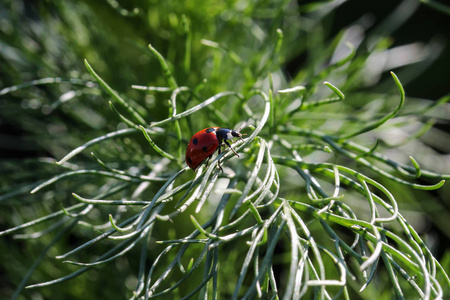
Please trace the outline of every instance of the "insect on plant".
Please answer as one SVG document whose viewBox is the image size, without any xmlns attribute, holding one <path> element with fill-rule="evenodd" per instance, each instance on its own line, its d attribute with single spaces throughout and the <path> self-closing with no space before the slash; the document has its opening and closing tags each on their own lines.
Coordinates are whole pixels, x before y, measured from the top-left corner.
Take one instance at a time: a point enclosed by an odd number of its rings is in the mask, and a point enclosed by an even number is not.
<svg viewBox="0 0 450 300">
<path fill-rule="evenodd" d="M 211 158 L 215 151 L 218 149 L 218 153 L 221 154 L 221 147 L 224 143 L 239 157 L 238 153 L 233 149 L 228 141 L 236 137 L 240 138 L 242 141 L 242 135 L 239 131 L 231 129 L 216 127 L 210 127 L 202 130 L 193 135 L 187 147 L 185 160 L 188 166 L 194 171 L 207 159 Z M 223 171 L 222 167 L 220 165 L 220 161 L 218 161 L 219 168 Z"/>
</svg>

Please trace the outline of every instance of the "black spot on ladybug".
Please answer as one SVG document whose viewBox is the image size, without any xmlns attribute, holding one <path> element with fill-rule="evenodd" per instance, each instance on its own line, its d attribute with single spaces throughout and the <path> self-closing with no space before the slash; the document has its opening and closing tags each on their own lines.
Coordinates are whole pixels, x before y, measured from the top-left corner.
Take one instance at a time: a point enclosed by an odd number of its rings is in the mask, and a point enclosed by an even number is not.
<svg viewBox="0 0 450 300">
<path fill-rule="evenodd" d="M 194 138 L 192 142 L 195 146 L 196 145 L 198 144 L 198 138 Z"/>
<path fill-rule="evenodd" d="M 214 132 L 216 130 L 213 128 L 208 128 L 208 130 L 207 128 L 205 132 L 208 133 Z"/>
<path fill-rule="evenodd" d="M 187 157 L 187 160 L 189 164 L 192 164 L 192 159 L 189 157 Z"/>
<path fill-rule="evenodd" d="M 203 149 L 202 150 L 205 152 L 207 152 L 208 148 L 205 146 L 201 148 Z"/>
</svg>

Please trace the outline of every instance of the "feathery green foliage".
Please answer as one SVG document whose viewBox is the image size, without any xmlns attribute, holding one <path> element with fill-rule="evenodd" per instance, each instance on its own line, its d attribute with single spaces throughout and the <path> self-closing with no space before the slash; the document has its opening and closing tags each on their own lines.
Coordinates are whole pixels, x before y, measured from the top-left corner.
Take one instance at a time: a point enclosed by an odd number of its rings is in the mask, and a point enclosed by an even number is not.
<svg viewBox="0 0 450 300">
<path fill-rule="evenodd" d="M 122 296 L 140 300 L 162 296 L 173 298 L 288 299 L 375 298 L 379 299 L 442 298 L 449 293 L 448 261 L 441 264 L 403 211 L 401 202 L 417 193 L 427 202 L 434 192 L 447 188 L 444 183 L 450 176 L 435 167 L 422 168 L 423 153 L 416 153 L 416 147 L 427 148 L 418 138 L 432 129 L 433 120 L 449 120 L 438 112 L 450 100 L 448 96 L 435 103 L 424 105 L 406 97 L 402 76 L 390 71 L 390 78 L 380 82 L 370 67 L 375 53 L 385 55 L 390 51 L 388 37 L 367 33 L 358 46 L 346 43 L 346 27 L 328 45 L 325 22 L 334 2 L 303 5 L 288 1 L 250 3 L 219 1 L 212 3 L 143 2 L 127 8 L 114 1 L 99 3 L 47 3 L 41 7 L 58 11 L 61 21 L 45 10 L 40 12 L 48 25 L 49 35 L 72 37 L 67 31 L 71 25 L 80 37 L 74 41 L 48 38 L 57 45 L 39 45 L 49 57 L 38 57 L 23 44 L 31 34 L 23 32 L 7 41 L 19 49 L 24 65 L 41 65 L 43 79 L 23 79 L 20 70 L 8 69 L 21 83 L 0 89 L 0 95 L 9 97 L 7 101 L 22 100 L 21 128 L 31 132 L 36 145 L 53 158 L 2 161 L 5 170 L 21 173 L 1 180 L 0 204 L 16 215 L 10 222 L 17 224 L 0 230 L 0 238 L 13 236 L 32 246 L 40 239 L 38 255 L 30 249 L 23 250 L 29 259 L 11 295 L 14 299 L 36 290 L 48 297 L 69 295 L 86 298 Z M 228 148 L 193 173 L 184 163 L 184 150 L 192 134 L 210 125 L 240 129 L 247 135 L 232 145 L 239 158 Z M 282 70 L 288 60 L 303 53 L 310 58 L 290 79 Z M 70 43 L 76 43 L 61 67 L 49 50 L 67 49 Z M 103 34 L 113 15 L 118 22 L 106 38 Z M 72 78 L 55 70 L 78 67 Z M 75 286 L 64 285 L 66 292 L 58 292 L 51 287 L 67 281 Z M 11 2 L 2 5 L 18 13 L 22 8 Z M 107 46 L 89 47 L 97 40 Z M 393 138 L 399 132 L 409 137 Z M 127 54 L 108 55 L 119 50 Z M 87 72 L 81 69 L 83 58 Z M 217 167 L 220 160 L 224 173 Z"/>
</svg>

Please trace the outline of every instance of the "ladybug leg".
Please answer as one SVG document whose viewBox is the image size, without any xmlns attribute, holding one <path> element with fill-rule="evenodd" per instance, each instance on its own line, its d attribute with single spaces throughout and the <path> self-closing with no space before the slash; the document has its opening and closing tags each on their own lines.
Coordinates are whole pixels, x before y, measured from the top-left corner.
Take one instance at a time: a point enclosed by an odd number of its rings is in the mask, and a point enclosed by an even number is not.
<svg viewBox="0 0 450 300">
<path fill-rule="evenodd" d="M 236 156 L 240 157 L 239 156 L 236 152 L 231 146 L 229 142 L 225 140 L 225 142 L 224 140 L 225 144 L 236 154 Z"/>
<path fill-rule="evenodd" d="M 220 160 L 218 160 L 218 165 L 219 169 L 223 172 L 222 173 L 224 172 L 220 164 Z"/>
<path fill-rule="evenodd" d="M 218 151 L 218 155 L 220 155 L 222 151 L 221 150 L 221 144 L 219 144 Z M 222 172 L 224 172 L 220 164 L 220 158 L 218 161 L 218 166 Z"/>
<path fill-rule="evenodd" d="M 206 166 L 205 167 L 207 168 L 209 164 L 210 158 L 211 160 L 212 155 L 211 155 L 205 159 L 206 161 L 206 165 L 205 163 Z"/>
</svg>

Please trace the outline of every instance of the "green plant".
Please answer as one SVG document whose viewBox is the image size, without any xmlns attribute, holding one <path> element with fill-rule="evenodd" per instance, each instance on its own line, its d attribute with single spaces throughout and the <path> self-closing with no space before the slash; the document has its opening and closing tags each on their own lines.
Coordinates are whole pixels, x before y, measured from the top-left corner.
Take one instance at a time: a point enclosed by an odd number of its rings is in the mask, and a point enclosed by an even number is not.
<svg viewBox="0 0 450 300">
<path fill-rule="evenodd" d="M 450 175 L 423 170 L 416 159 L 410 157 L 410 164 L 392 159 L 384 151 L 389 150 L 383 130 L 404 128 L 411 124 L 420 125 L 410 142 L 432 127 L 427 114 L 446 104 L 449 96 L 418 110 L 412 105 L 405 113 L 405 92 L 399 79 L 393 72 L 390 84 L 398 90 L 392 97 L 388 87 L 384 93 L 364 92 L 362 105 L 357 92 L 370 53 L 359 53 L 349 44 L 347 54 L 316 72 L 316 67 L 329 59 L 343 41 L 341 33 L 328 48 L 312 53 L 311 68 L 300 72 L 288 84 L 279 69 L 290 43 L 284 43 L 287 34 L 272 24 L 270 33 L 253 56 L 211 40 L 200 40 L 203 45 L 211 48 L 208 81 L 194 80 L 182 85 L 177 82 L 191 66 L 191 49 L 187 46 L 181 59 L 170 62 L 151 44 L 148 51 L 158 63 L 165 82 L 158 78 L 158 86 L 135 86 L 133 91 L 121 93 L 85 60 L 85 66 L 94 80 L 68 80 L 73 84 L 80 84 L 85 95 L 109 100 L 97 103 L 99 118 L 109 121 L 97 121 L 102 132 L 88 131 L 96 137 L 82 140 L 85 136 L 67 137 L 67 143 L 79 145 L 58 161 L 51 159 L 29 162 L 42 168 L 23 185 L 1 196 L 0 200 L 4 202 L 31 191 L 33 196 L 63 207 L 12 228 L 1 231 L 0 236 L 25 231 L 21 238 L 45 237 L 46 246 L 25 275 L 15 294 L 19 295 L 25 288 L 41 288 L 65 281 L 113 262 L 132 273 L 128 281 L 114 275 L 109 278 L 133 291 L 132 298 L 146 298 L 159 296 L 212 298 L 313 298 L 392 297 L 391 290 L 400 298 L 441 298 L 449 291 L 450 281 L 445 271 L 399 208 L 397 198 L 412 190 L 429 191 L 441 188 Z M 218 125 L 240 128 L 246 133 L 245 139 L 233 145 L 243 156 L 237 158 L 227 150 L 194 173 L 183 163 L 185 146 L 191 135 L 203 127 Z M 70 265 L 70 273 L 46 282 L 29 284 L 33 274 L 57 243 L 75 235 L 76 246 L 70 243 L 55 257 Z M 21 84 L 0 91 L 3 96 L 27 87 L 50 83 L 62 83 L 57 78 Z M 190 19 L 185 15 L 175 22 L 185 30 L 185 44 L 192 46 L 194 32 L 189 29 Z M 84 125 L 96 120 L 95 116 L 79 111 L 78 118 Z M 387 40 L 380 39 L 371 50 L 383 52 L 388 49 Z M 129 256 L 140 257 L 131 268 L 123 267 Z M 224 168 L 223 174 L 217 167 L 219 158 Z M 231 83 L 238 72 L 242 81 Z M 384 292 L 377 289 L 386 284 L 390 287 Z M 53 107 L 65 104 L 61 98 Z M 112 114 L 106 113 L 104 107 L 111 108 Z M 401 192 L 392 192 L 401 185 Z"/>
</svg>

